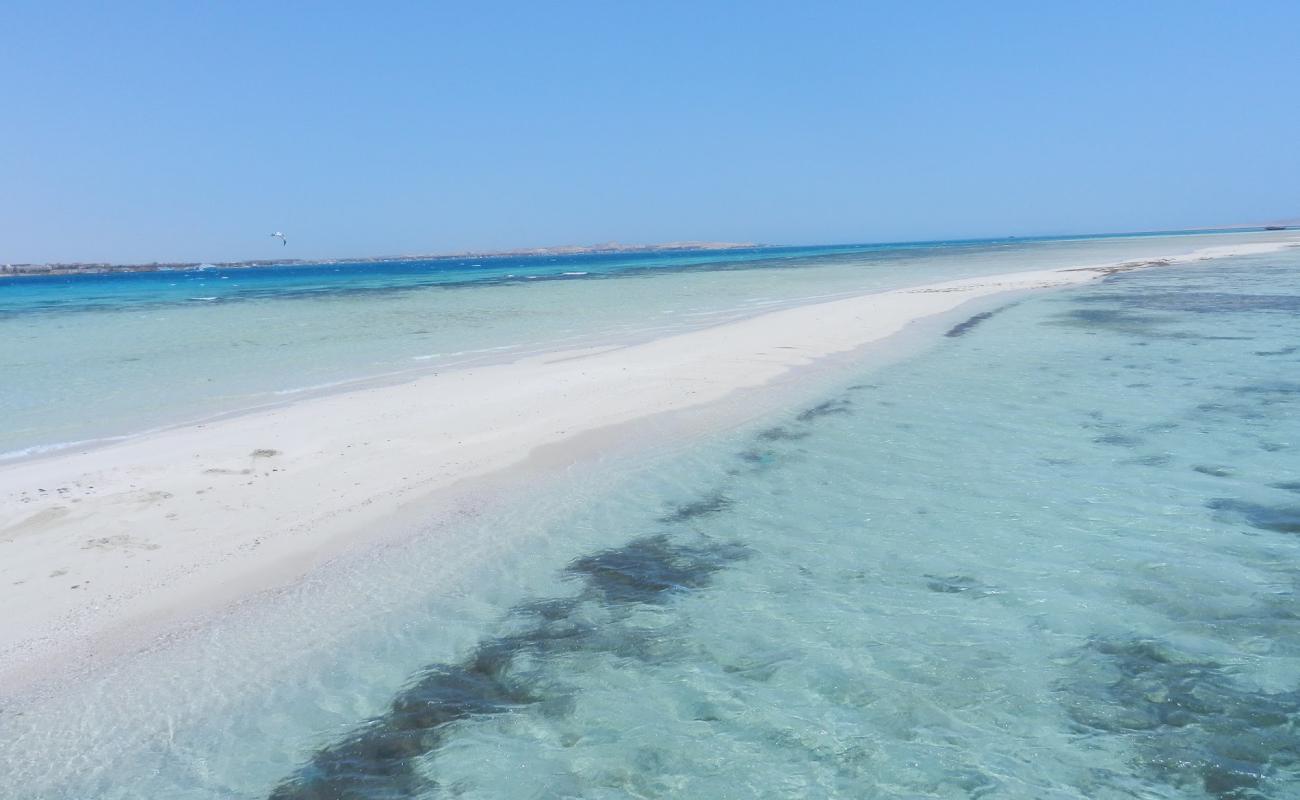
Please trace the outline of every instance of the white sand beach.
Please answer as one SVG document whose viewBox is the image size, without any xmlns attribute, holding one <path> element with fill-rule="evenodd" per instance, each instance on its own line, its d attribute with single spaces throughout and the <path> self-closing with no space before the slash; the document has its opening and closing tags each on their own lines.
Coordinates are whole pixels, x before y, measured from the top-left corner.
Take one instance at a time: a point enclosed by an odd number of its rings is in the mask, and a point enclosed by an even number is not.
<svg viewBox="0 0 1300 800">
<path fill-rule="evenodd" d="M 0 686 L 10 693 L 59 671 L 140 645 L 194 617 L 298 579 L 317 564 L 401 527 L 398 520 L 451 511 L 445 490 L 522 463 L 546 446 L 572 442 L 578 435 L 676 410 L 701 407 L 743 390 L 759 387 L 826 357 L 875 347 L 918 320 L 952 311 L 973 300 L 1011 292 L 1045 290 L 1094 280 L 1117 268 L 1159 265 L 1281 249 L 1290 239 L 1268 244 L 1242 244 L 1158 259 L 1009 274 L 908 288 L 798 307 L 638 345 L 548 354 L 508 364 L 444 372 L 397 385 L 374 386 L 214 421 L 160 431 L 83 451 L 59 453 L 0 466 L 0 588 L 6 613 L 0 621 Z"/>
</svg>

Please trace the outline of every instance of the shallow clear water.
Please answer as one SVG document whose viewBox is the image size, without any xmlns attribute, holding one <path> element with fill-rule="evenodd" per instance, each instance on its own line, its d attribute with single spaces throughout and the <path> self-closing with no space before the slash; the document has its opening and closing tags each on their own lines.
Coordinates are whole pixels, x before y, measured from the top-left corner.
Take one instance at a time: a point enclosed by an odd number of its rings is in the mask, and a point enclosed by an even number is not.
<svg viewBox="0 0 1300 800">
<path fill-rule="evenodd" d="M 1286 798 L 1300 795 L 1300 251 L 1121 275 L 1081 289 L 1030 297 L 975 319 L 911 360 L 857 375 L 798 409 L 655 456 L 570 475 L 511 504 L 339 568 L 188 641 L 110 669 L 38 707 L 0 713 L 0 769 L 14 798 L 494 798 L 549 797 Z"/>
<path fill-rule="evenodd" d="M 59 445 L 124 434 L 299 397 L 305 393 L 378 376 L 398 377 L 517 358 L 532 353 L 640 340 L 719 323 L 808 300 L 982 274 L 1101 261 L 1251 240 L 1260 234 L 1238 234 L 765 249 L 735 252 L 443 260 L 30 278 L 0 278 L 0 458 L 20 456 Z"/>
</svg>

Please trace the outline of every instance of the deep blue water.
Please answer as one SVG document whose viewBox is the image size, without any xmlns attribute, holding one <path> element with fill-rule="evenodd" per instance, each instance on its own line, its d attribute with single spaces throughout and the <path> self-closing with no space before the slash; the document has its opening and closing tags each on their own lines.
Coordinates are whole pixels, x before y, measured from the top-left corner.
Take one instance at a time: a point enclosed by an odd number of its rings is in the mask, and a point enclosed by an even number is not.
<svg viewBox="0 0 1300 800">
<path fill-rule="evenodd" d="M 1044 237 L 808 246 L 759 247 L 722 251 L 672 251 L 656 253 L 604 253 L 557 256 L 497 256 L 293 264 L 250 268 L 207 266 L 201 269 L 48 276 L 0 277 L 0 315 L 138 308 L 156 304 L 187 303 L 200 296 L 218 302 L 276 298 L 291 299 L 355 293 L 396 292 L 432 287 L 461 288 L 557 280 L 594 280 L 678 271 L 725 271 L 826 264 L 867 255 L 886 264 L 941 250 L 952 252 L 992 250 L 1041 242 L 1091 241 L 1120 238 L 1204 235 L 1207 231 L 1053 237 Z"/>
</svg>

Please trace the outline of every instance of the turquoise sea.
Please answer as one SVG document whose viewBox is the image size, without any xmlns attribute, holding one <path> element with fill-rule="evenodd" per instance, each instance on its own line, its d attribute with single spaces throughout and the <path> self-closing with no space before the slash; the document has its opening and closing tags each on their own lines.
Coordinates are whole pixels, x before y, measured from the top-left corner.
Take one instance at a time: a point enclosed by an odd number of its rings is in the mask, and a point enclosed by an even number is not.
<svg viewBox="0 0 1300 800">
<path fill-rule="evenodd" d="M 745 251 L 422 260 L 46 277 L 0 277 L 0 460 L 282 402 L 368 380 L 398 380 L 429 372 L 511 360 L 533 353 L 651 339 L 817 299 L 983 274 L 1102 261 L 1266 238 L 1267 234 L 1239 234 L 923 243 L 919 244 L 760 248 Z"/>
<path fill-rule="evenodd" d="M 304 584 L 233 612 L 197 634 L 103 668 L 37 705 L 0 708 L 0 798 L 356 799 L 412 798 L 1300 798 L 1300 248 L 1277 253 L 1125 273 L 1075 289 L 1025 296 L 960 317 L 908 359 L 858 368 L 810 388 L 799 404 L 688 442 L 674 441 L 560 474 L 460 522 L 325 569 Z M 392 372 L 426 351 L 538 347 L 687 329 L 805 298 L 961 276 L 1097 261 L 1172 248 L 1169 239 L 960 244 L 903 250 L 838 249 L 610 267 L 606 276 L 440 289 L 412 271 L 411 285 L 277 299 L 275 292 L 200 302 L 123 289 L 102 308 L 58 309 L 31 286 L 1 286 L 6 368 L 31 383 L 4 393 L 11 449 L 122 431 L 310 384 Z M 118 351 L 178 370 L 180 401 L 128 413 L 126 400 L 106 399 L 103 420 L 69 422 L 63 397 L 34 403 L 60 376 L 10 336 L 46 334 L 67 378 L 83 346 L 91 385 L 68 388 L 80 403 L 115 380 L 128 400 L 150 377 L 132 360 L 107 369 L 88 360 Z M 1236 235 L 1179 239 L 1189 249 L 1250 239 Z M 414 324 L 440 333 L 412 343 Z M 251 337 L 241 357 L 232 329 Z"/>
</svg>

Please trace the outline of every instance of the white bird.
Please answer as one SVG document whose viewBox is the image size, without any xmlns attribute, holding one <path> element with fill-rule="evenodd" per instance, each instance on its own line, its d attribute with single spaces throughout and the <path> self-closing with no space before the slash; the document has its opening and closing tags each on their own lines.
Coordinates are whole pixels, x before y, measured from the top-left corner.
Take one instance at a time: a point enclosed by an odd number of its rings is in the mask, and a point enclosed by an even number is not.
<svg viewBox="0 0 1300 800">
<path fill-rule="evenodd" d="M 282 245 L 287 246 L 287 239 L 282 232 L 278 231 L 269 235 L 274 238 L 278 238 L 282 240 Z"/>
</svg>

